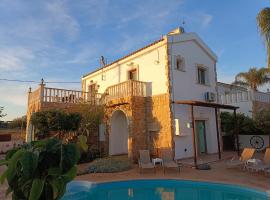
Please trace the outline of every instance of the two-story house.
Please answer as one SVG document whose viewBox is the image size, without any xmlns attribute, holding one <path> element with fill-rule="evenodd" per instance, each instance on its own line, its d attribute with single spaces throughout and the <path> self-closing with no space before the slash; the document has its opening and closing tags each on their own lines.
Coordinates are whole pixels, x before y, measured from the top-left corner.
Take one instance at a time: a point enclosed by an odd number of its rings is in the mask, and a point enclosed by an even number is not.
<svg viewBox="0 0 270 200">
<path fill-rule="evenodd" d="M 201 154 L 209 153 L 210 154 L 220 152 L 218 122 L 217 110 L 221 105 L 217 104 L 217 82 L 216 67 L 217 57 L 205 43 L 194 33 L 185 33 L 181 27 L 169 33 L 160 39 L 97 70 L 85 75 L 82 79 L 83 91 L 89 92 L 106 93 L 108 100 L 106 111 L 105 123 L 107 128 L 104 136 L 105 146 L 109 155 L 128 154 L 132 157 L 137 157 L 138 149 L 149 149 L 154 153 L 157 149 L 169 147 L 175 149 L 175 159 L 197 156 Z M 236 109 L 233 107 L 224 107 L 228 109 Z"/>
<path fill-rule="evenodd" d="M 82 92 L 73 93 L 69 91 L 55 90 L 42 86 L 40 90 L 30 93 L 30 97 L 28 109 L 28 116 L 33 112 L 50 103 L 64 107 L 82 98 L 92 103 L 97 101 L 97 94 L 102 94 L 101 98 L 105 108 L 104 124 L 100 126 L 100 138 L 104 143 L 105 152 L 109 155 L 127 154 L 136 161 L 139 149 L 149 149 L 151 153 L 157 156 L 160 148 L 172 148 L 175 153 L 175 159 L 193 157 L 196 165 L 198 155 L 218 153 L 220 159 L 222 149 L 219 128 L 218 108 L 237 109 L 233 106 L 217 104 L 217 80 L 216 67 L 217 57 L 209 47 L 194 33 L 185 33 L 181 27 L 170 32 L 158 40 L 113 62 L 83 76 L 82 81 Z M 36 96 L 43 96 L 39 102 L 31 100 Z"/>
</svg>

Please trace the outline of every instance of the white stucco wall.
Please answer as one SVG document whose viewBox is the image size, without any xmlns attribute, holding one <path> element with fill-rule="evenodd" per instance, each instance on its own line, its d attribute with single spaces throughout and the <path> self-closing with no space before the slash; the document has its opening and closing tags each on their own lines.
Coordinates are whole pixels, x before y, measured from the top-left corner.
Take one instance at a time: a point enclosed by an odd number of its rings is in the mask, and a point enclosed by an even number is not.
<svg viewBox="0 0 270 200">
<path fill-rule="evenodd" d="M 248 90 L 244 88 L 239 86 L 235 86 L 228 84 L 222 83 L 218 83 L 217 85 L 219 95 L 226 95 L 224 94 L 230 95 L 238 93 L 244 93 L 242 94 L 248 95 Z M 246 115 L 247 116 L 252 117 L 253 102 L 250 98 L 248 99 L 238 100 L 238 102 L 233 102 L 229 104 L 238 107 L 240 108 L 238 110 L 237 108 L 237 113 L 242 113 Z M 234 111 L 227 110 L 221 110 L 223 111 L 232 112 Z M 244 97 L 248 98 L 246 96 Z"/>
<path fill-rule="evenodd" d="M 83 78 L 82 80 L 85 81 L 86 87 L 87 88 L 91 80 L 99 86 L 98 93 L 103 93 L 106 89 L 108 87 L 128 80 L 127 72 L 132 69 L 137 68 L 138 72 L 138 81 L 148 82 L 147 94 L 148 96 L 166 93 L 167 92 L 166 77 L 166 45 L 166 41 L 164 40 L 139 52 L 133 55 L 123 59 L 116 63 L 104 68 L 103 72 L 100 70 Z M 102 80 L 102 72 L 105 76 L 107 80 Z"/>
<path fill-rule="evenodd" d="M 239 135 L 239 139 L 240 149 L 242 149 L 248 147 L 252 148 L 252 145 L 250 143 L 251 136 L 252 137 L 255 135 Z M 268 135 L 256 135 L 262 138 L 264 142 L 264 144 L 262 148 L 258 150 L 262 150 L 269 147 L 269 142 L 270 136 Z"/>
<path fill-rule="evenodd" d="M 205 101 L 205 92 L 214 92 L 217 97 L 216 86 L 216 73 L 215 69 L 216 59 L 215 55 L 207 48 L 195 34 L 186 34 L 173 36 L 168 39 L 171 44 L 170 47 L 171 56 L 170 58 L 172 65 L 171 81 L 173 86 L 173 90 L 172 99 L 176 101 L 179 100 L 192 100 Z M 193 156 L 192 129 L 187 127 L 187 123 L 191 122 L 190 106 L 173 104 L 174 118 L 180 119 L 180 136 L 174 136 L 175 146 L 175 159 Z M 194 112 L 195 120 L 205 120 L 206 124 L 206 133 L 207 153 L 214 153 L 218 152 L 214 108 L 194 107 Z M 198 84 L 197 73 L 197 65 L 203 65 L 207 70 L 207 84 L 205 85 Z M 185 71 L 180 71 L 175 69 L 174 56 L 181 55 L 185 61 Z"/>
</svg>

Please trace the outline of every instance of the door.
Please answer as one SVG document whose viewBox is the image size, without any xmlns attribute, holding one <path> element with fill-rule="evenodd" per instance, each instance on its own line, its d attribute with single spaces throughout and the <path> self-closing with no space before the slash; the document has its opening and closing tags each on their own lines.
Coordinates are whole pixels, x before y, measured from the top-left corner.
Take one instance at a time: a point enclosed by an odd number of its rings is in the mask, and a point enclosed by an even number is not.
<svg viewBox="0 0 270 200">
<path fill-rule="evenodd" d="M 196 134 L 197 150 L 199 154 L 202 154 L 207 153 L 207 149 L 206 136 L 206 130 L 205 121 L 203 120 L 196 120 L 195 122 L 196 130 Z"/>
</svg>

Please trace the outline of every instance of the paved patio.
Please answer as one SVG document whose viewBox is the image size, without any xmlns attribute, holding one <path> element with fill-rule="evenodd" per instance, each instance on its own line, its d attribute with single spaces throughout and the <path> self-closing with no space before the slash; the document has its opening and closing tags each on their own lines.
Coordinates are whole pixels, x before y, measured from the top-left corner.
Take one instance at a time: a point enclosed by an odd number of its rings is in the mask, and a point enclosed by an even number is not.
<svg viewBox="0 0 270 200">
<path fill-rule="evenodd" d="M 266 177 L 261 174 L 253 174 L 243 171 L 239 169 L 226 169 L 226 161 L 225 160 L 217 162 L 211 164 L 212 170 L 197 170 L 191 167 L 183 167 L 180 173 L 177 172 L 177 170 L 169 170 L 164 174 L 161 168 L 157 169 L 156 174 L 149 170 L 144 173 L 140 174 L 137 165 L 134 165 L 132 169 L 128 171 L 117 173 L 107 173 L 89 174 L 78 176 L 77 175 L 76 180 L 81 180 L 97 182 L 103 182 L 124 180 L 137 179 L 174 179 L 189 180 L 204 181 L 217 182 L 240 185 L 253 188 L 264 191 L 270 190 L 270 177 Z M 80 170 L 88 166 L 86 165 L 81 165 Z"/>
</svg>

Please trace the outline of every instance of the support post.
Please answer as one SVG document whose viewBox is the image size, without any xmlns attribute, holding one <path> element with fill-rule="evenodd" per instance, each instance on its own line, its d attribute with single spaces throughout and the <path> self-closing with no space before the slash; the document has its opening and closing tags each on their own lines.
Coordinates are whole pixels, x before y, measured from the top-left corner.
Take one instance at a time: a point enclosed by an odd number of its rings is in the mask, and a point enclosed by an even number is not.
<svg viewBox="0 0 270 200">
<path fill-rule="evenodd" d="M 195 126 L 194 111 L 194 107 L 195 106 L 191 105 L 191 110 L 192 126 L 192 132 L 193 142 L 193 146 L 194 162 L 196 168 L 197 166 L 197 154 L 196 141 L 195 130 Z"/>
<path fill-rule="evenodd" d="M 218 123 L 219 125 L 218 121 L 218 111 L 216 106 L 215 108 L 215 112 L 216 126 L 217 139 L 218 145 L 218 153 L 219 159 L 221 159 L 221 155 L 220 140 L 219 126 Z"/>
<path fill-rule="evenodd" d="M 234 134 L 236 137 L 236 139 L 237 151 L 239 157 L 240 155 L 239 140 L 239 131 L 237 126 L 237 122 L 236 109 L 234 109 Z"/>
</svg>

